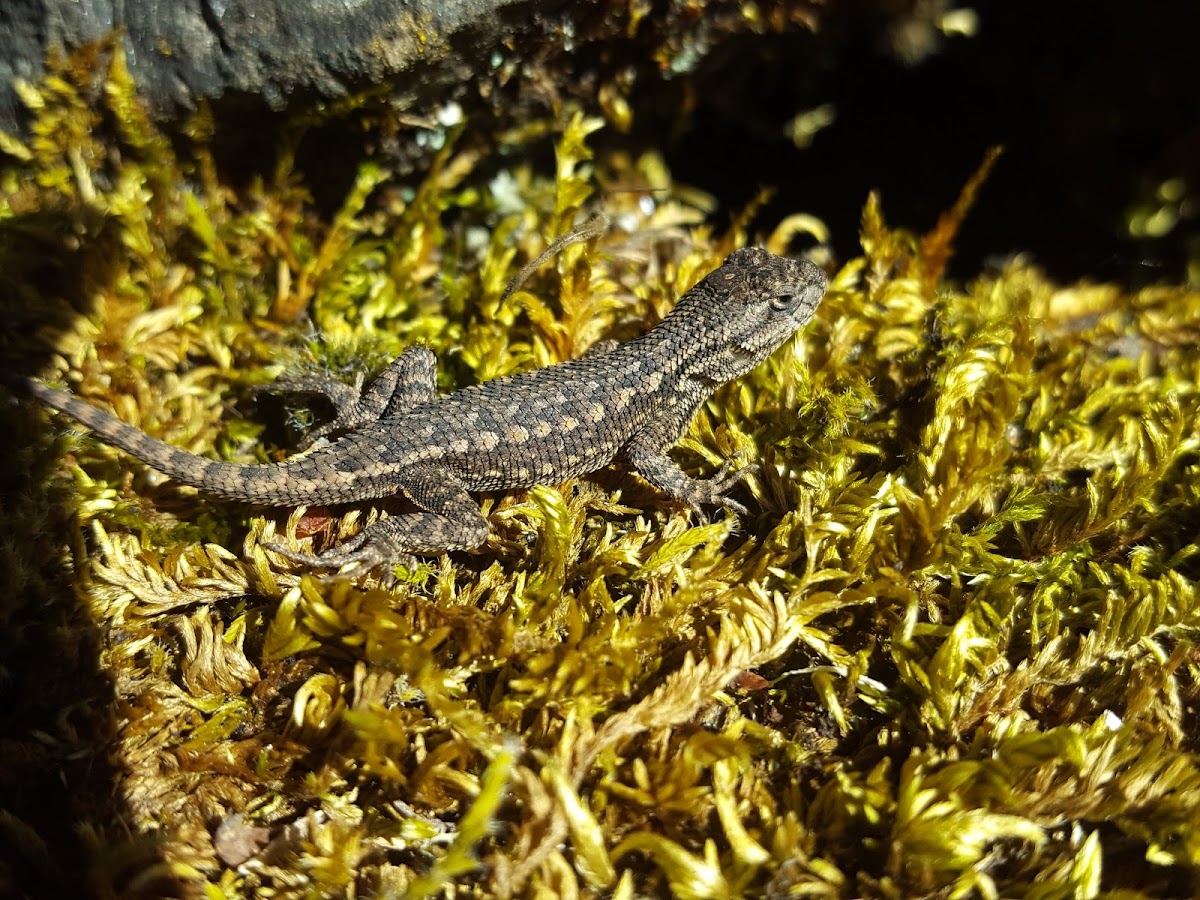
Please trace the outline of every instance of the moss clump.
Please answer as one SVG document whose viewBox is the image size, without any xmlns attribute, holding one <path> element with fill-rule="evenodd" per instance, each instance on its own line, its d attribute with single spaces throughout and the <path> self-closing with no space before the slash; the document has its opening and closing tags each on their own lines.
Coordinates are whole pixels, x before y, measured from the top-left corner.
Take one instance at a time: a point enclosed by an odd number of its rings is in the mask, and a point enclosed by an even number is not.
<svg viewBox="0 0 1200 900">
<path fill-rule="evenodd" d="M 113 683 L 116 814 L 89 818 L 90 878 L 105 891 L 225 896 L 676 895 L 683 897 L 901 895 L 1150 896 L 1190 893 L 1200 857 L 1200 762 L 1195 754 L 1196 538 L 1200 506 L 1200 293 L 1162 286 L 1129 295 L 1110 285 L 1054 286 L 1020 257 L 962 288 L 942 283 L 942 270 L 975 182 L 934 232 L 923 238 L 886 226 L 876 197 L 864 210 L 861 256 L 842 265 L 812 327 L 753 374 L 720 392 L 700 413 L 679 457 L 698 472 L 737 452 L 763 466 L 747 487 L 751 516 L 699 524 L 623 473 L 482 500 L 494 532 L 484 553 L 432 560 L 391 588 L 369 580 L 324 582 L 279 563 L 261 544 L 283 528 L 305 536 L 350 530 L 369 510 L 251 513 L 201 500 L 82 436 L 53 447 L 74 513 L 50 534 L 8 537 L 10 568 L 21 552 L 73 556 L 72 595 L 98 634 L 100 669 Z M 272 438 L 226 409 L 221 391 L 242 402 L 285 366 L 346 368 L 422 340 L 439 351 L 445 388 L 569 358 L 601 339 L 640 333 L 747 234 L 706 228 L 703 209 L 651 159 L 591 158 L 586 137 L 599 123 L 564 114 L 553 176 L 510 164 L 483 190 L 471 177 L 484 153 L 448 145 L 421 186 L 404 189 L 369 162 L 332 222 L 317 219 L 285 150 L 274 176 L 237 191 L 221 181 L 206 153 L 202 116 L 182 150 L 157 135 L 138 110 L 117 55 L 103 80 L 103 103 L 88 104 L 90 60 L 76 59 L 24 95 L 41 117 L 31 140 L 3 139 L 9 165 L 0 176 L 0 253 L 17 301 L 9 320 L 44 325 L 31 348 L 50 359 L 43 372 L 175 444 L 245 462 L 278 452 Z M 501 301 L 505 279 L 594 200 L 598 183 L 622 184 L 603 203 L 618 227 L 604 239 L 567 250 L 521 292 Z M 30 245 L 53 248 L 73 277 L 48 280 Z M 764 243 L 781 252 L 792 227 L 786 223 Z"/>
</svg>

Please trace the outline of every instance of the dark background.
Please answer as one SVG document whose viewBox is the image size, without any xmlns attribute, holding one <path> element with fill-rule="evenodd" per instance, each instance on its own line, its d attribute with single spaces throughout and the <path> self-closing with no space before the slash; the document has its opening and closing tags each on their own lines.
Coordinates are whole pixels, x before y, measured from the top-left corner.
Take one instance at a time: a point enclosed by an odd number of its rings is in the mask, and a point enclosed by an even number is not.
<svg viewBox="0 0 1200 900">
<path fill-rule="evenodd" d="M 668 160 L 676 177 L 717 194 L 727 212 L 736 211 L 762 186 L 774 187 L 776 195 L 756 220 L 766 229 L 797 208 L 814 212 L 831 227 L 839 257 L 854 254 L 858 218 L 868 191 L 880 190 L 888 222 L 923 232 L 933 226 L 992 144 L 1006 148 L 961 232 L 951 274 L 967 278 L 995 259 L 1026 250 L 1057 279 L 1111 280 L 1130 285 L 1185 280 L 1186 261 L 1200 259 L 1200 221 L 1196 204 L 1200 179 L 1200 3 L 1028 2 L 976 3 L 980 26 L 975 37 L 944 38 L 926 58 L 910 63 L 901 58 L 882 23 L 867 16 L 849 23 L 834 56 L 821 49 L 822 37 L 798 34 L 764 40 L 742 35 L 709 59 L 697 77 L 698 105 L 686 134 L 674 145 Z M 1189 198 L 1178 226 L 1160 239 L 1135 239 L 1126 226 L 1131 209 L 1151 203 L 1160 182 L 1182 177 Z M 837 120 L 801 152 L 782 135 L 781 126 L 796 110 L 834 103 Z"/>
</svg>

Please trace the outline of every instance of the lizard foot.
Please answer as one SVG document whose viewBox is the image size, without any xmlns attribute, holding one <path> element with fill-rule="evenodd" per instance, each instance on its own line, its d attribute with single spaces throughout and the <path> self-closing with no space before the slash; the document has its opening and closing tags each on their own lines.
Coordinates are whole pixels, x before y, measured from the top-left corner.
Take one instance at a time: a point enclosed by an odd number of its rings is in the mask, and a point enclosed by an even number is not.
<svg viewBox="0 0 1200 900">
<path fill-rule="evenodd" d="M 412 570 L 417 563 L 416 557 L 402 549 L 395 540 L 388 540 L 390 531 L 369 526 L 358 534 L 335 547 L 316 555 L 295 551 L 274 542 L 265 544 L 265 548 L 284 557 L 290 561 L 306 567 L 339 570 L 325 580 L 345 576 L 363 574 L 382 567 L 394 568 L 398 564 Z"/>
<path fill-rule="evenodd" d="M 308 431 L 300 443 L 300 449 L 306 449 L 322 438 L 339 431 L 348 431 L 371 419 L 371 411 L 364 410 L 361 393 L 364 377 L 360 372 L 352 385 L 331 377 L 283 375 L 272 383 L 258 389 L 263 392 L 286 394 L 304 394 L 321 397 L 334 409 L 334 419 Z"/>
<path fill-rule="evenodd" d="M 711 478 L 692 480 L 689 485 L 689 496 L 683 498 L 703 522 L 708 518 L 702 506 L 723 506 L 741 515 L 746 515 L 748 511 L 744 505 L 726 496 L 727 492 L 747 477 L 757 471 L 760 466 L 753 464 L 734 470 L 735 458 L 726 460 Z"/>
</svg>

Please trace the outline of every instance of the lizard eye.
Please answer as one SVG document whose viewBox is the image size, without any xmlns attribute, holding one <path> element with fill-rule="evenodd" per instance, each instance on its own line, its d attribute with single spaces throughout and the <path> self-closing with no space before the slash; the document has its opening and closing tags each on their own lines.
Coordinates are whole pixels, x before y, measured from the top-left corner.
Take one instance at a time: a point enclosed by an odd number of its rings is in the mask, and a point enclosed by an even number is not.
<svg viewBox="0 0 1200 900">
<path fill-rule="evenodd" d="M 784 311 L 790 308 L 794 300 L 794 295 L 790 294 L 775 294 L 770 297 L 769 304 L 772 310 L 779 311 Z"/>
</svg>

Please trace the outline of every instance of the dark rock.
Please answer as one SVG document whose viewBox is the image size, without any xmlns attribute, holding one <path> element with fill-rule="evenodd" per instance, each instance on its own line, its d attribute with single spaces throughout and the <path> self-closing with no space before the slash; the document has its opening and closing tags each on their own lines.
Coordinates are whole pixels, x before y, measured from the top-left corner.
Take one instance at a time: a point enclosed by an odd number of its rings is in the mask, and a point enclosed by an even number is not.
<svg viewBox="0 0 1200 900">
<path fill-rule="evenodd" d="M 335 99 L 354 87 L 374 82 L 421 61 L 438 59 L 449 51 L 448 37 L 471 25 L 482 37 L 498 38 L 494 32 L 508 24 L 494 14 L 513 0 L 127 0 L 117 3 L 112 0 L 6 0 L 0 6 L 0 128 L 13 129 L 22 111 L 11 86 L 14 78 L 34 79 L 41 73 L 47 52 L 68 50 L 109 35 L 114 28 L 122 30 L 129 68 L 154 114 L 166 118 L 198 101 L 237 92 L 258 96 L 271 108 L 280 108 L 295 94 Z"/>
</svg>

